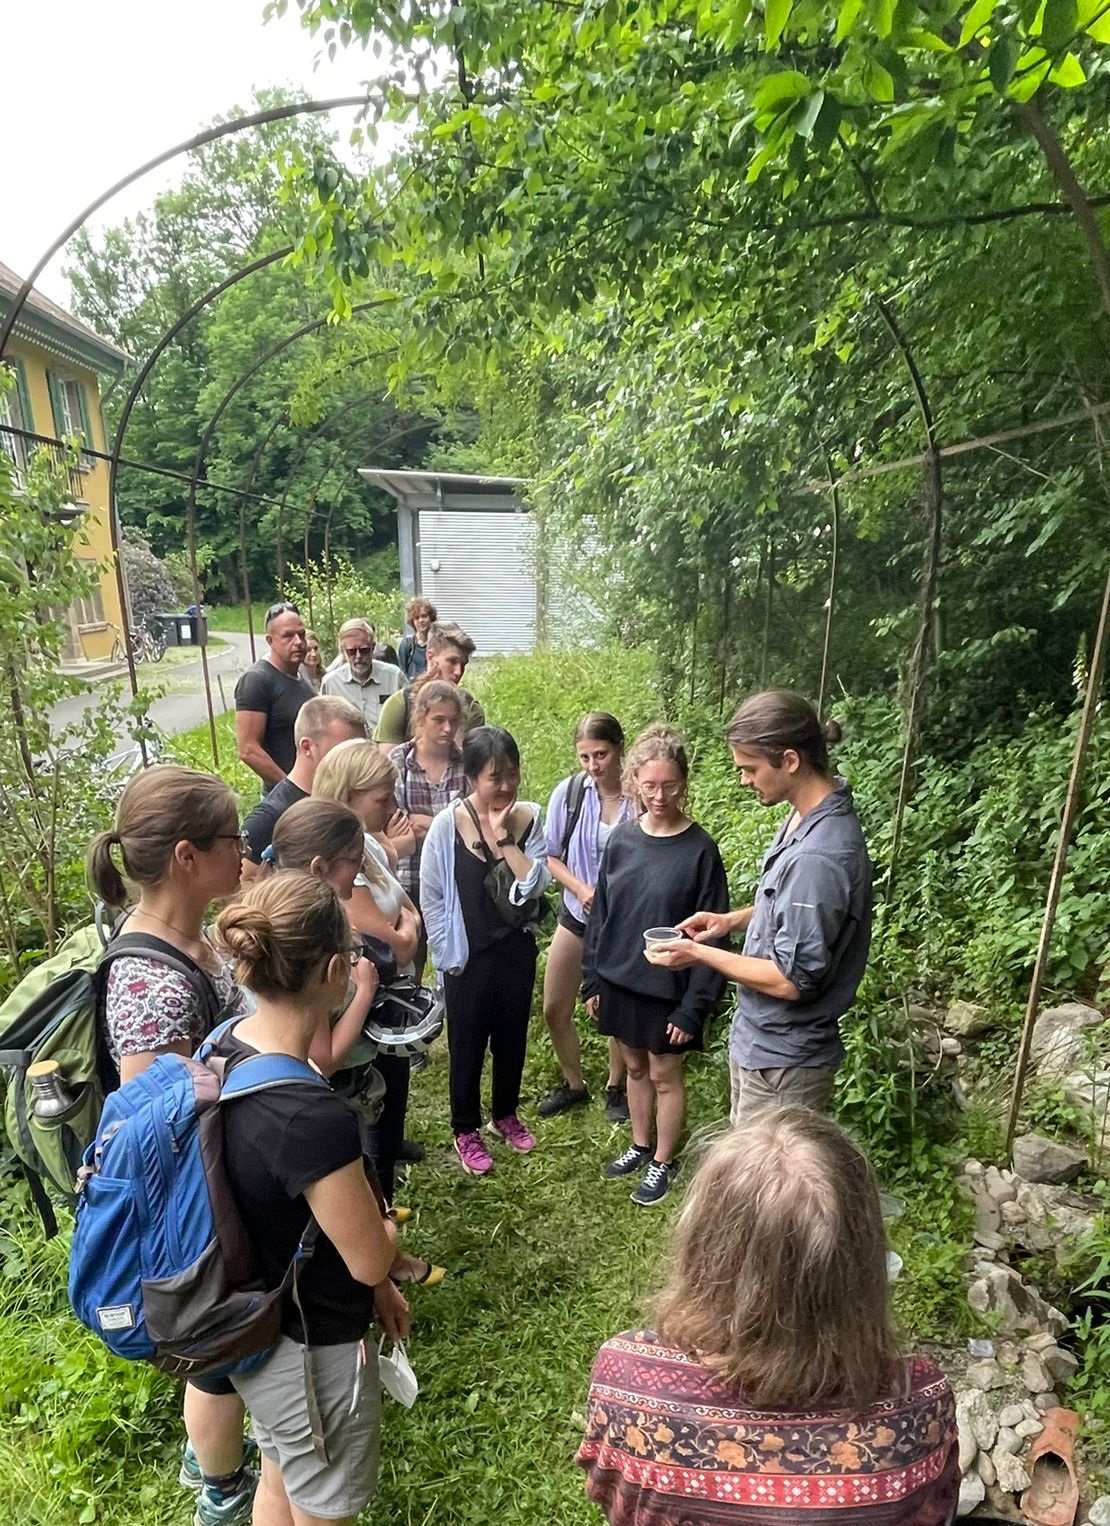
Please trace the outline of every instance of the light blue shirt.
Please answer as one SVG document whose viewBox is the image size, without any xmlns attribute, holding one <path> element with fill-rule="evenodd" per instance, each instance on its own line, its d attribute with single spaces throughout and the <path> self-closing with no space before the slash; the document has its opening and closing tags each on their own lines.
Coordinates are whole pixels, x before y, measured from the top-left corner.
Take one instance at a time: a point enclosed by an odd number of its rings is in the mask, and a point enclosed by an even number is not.
<svg viewBox="0 0 1110 1526">
<path fill-rule="evenodd" d="M 436 816 L 424 840 L 420 868 L 420 903 L 432 959 L 439 975 L 461 973 L 469 960 L 469 947 L 455 876 L 455 808 L 449 807 Z M 540 807 L 533 802 L 519 801 L 534 817 L 523 851 L 532 862 L 532 870 L 524 880 L 515 880 L 509 890 L 510 901 L 519 905 L 543 893 L 552 878 L 546 864 L 548 849 Z"/>
<path fill-rule="evenodd" d="M 586 776 L 581 812 L 563 861 L 575 876 L 592 887 L 597 885 L 602 848 L 601 837 L 601 800 L 596 781 L 592 776 Z M 548 853 L 560 857 L 567 824 L 567 800 L 573 775 L 560 782 L 553 791 L 549 803 L 547 817 Z M 569 889 L 562 888 L 562 901 L 569 913 L 580 921 L 587 920 L 580 901 Z M 616 824 L 637 819 L 638 812 L 633 802 L 622 795 Z"/>
</svg>

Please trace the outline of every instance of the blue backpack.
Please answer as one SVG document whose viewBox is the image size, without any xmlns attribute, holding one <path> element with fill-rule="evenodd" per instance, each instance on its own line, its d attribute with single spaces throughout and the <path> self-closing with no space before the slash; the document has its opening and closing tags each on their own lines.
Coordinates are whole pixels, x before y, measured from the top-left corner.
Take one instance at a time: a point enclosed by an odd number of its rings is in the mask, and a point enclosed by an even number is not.
<svg viewBox="0 0 1110 1526">
<path fill-rule="evenodd" d="M 69 1266 L 69 1299 L 78 1318 L 121 1358 L 148 1361 L 161 1370 L 185 1377 L 244 1372 L 259 1364 L 279 1337 L 283 1300 L 288 1289 L 299 1307 L 297 1280 L 302 1265 L 311 1257 L 318 1231 L 311 1219 L 280 1287 L 266 1291 L 226 1175 L 221 1108 L 244 1096 L 291 1083 L 329 1085 L 319 1073 L 288 1055 L 257 1055 L 240 1061 L 225 1075 L 226 1061 L 212 1050 L 230 1022 L 216 1028 L 193 1059 L 166 1054 L 109 1097 L 78 1177 L 76 1220 Z"/>
</svg>

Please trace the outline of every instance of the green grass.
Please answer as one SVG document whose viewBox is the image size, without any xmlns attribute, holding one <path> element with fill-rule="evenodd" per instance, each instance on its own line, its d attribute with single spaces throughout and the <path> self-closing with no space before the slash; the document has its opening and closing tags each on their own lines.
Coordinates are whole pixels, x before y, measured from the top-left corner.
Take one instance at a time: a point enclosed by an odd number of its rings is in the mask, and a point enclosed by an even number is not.
<svg viewBox="0 0 1110 1526">
<path fill-rule="evenodd" d="M 414 1290 L 410 1355 L 422 1393 L 411 1413 L 384 1400 L 380 1491 L 364 1526 L 487 1526 L 491 1520 L 581 1526 L 598 1521 L 573 1462 L 592 1357 L 604 1338 L 643 1319 L 680 1192 L 656 1210 L 638 1210 L 628 1200 L 629 1184 L 605 1183 L 600 1166 L 628 1137 L 608 1126 L 597 1103 L 536 1127 L 539 1148 L 526 1159 L 495 1146 L 496 1172 L 486 1181 L 465 1177 L 453 1155 L 448 1117 L 445 1043 L 439 1043 L 428 1070 L 414 1078 L 409 1133 L 427 1143 L 428 1160 L 412 1170 L 402 1198 L 418 1211 L 404 1233 L 406 1248 L 449 1267 L 442 1287 Z M 0 1188 L 0 1494 L 4 1526 L 166 1526 L 189 1519 L 190 1501 L 175 1483 L 180 1426 L 178 1386 L 147 1368 L 118 1362 L 66 1312 L 64 1243 L 43 1244 L 22 1186 Z M 892 1233 L 906 1264 L 895 1298 L 908 1338 L 961 1339 L 967 1317 L 960 1278 L 967 1217 L 921 1113 L 907 1135 L 897 1128 L 898 1092 L 885 1101 L 879 1053 L 887 1031 L 877 1017 L 875 1037 L 853 1039 L 855 1102 L 849 1104 L 853 1125 L 882 1152 L 880 1167 L 907 1209 Z M 485 660 L 468 680 L 494 721 L 510 727 L 522 747 L 525 795 L 545 801 L 552 785 L 574 767 L 572 732 L 579 713 L 593 707 L 614 709 L 630 735 L 659 712 L 649 662 L 640 653 L 609 650 Z M 720 841 L 738 896 L 750 882 L 775 820 L 739 793 L 714 722 L 693 727 L 695 813 Z M 719 1126 L 727 1111 L 726 1020 L 720 1019 L 706 1054 L 688 1060 L 691 1129 Z M 525 1082 L 524 1118 L 558 1077 L 536 1002 Z M 258 799 L 258 780 L 236 761 L 232 715 L 217 721 L 221 773 L 239 793 L 244 812 Z M 199 769 L 213 767 L 206 726 L 172 739 L 173 755 Z M 604 1045 L 592 1031 L 586 1039 L 587 1073 L 597 1095 L 604 1083 Z"/>
<path fill-rule="evenodd" d="M 247 606 L 243 605 L 207 605 L 205 610 L 210 630 L 225 632 L 248 633 Z M 252 608 L 253 629 L 257 637 L 265 631 L 265 614 L 272 601 L 261 603 L 253 603 Z"/>
</svg>

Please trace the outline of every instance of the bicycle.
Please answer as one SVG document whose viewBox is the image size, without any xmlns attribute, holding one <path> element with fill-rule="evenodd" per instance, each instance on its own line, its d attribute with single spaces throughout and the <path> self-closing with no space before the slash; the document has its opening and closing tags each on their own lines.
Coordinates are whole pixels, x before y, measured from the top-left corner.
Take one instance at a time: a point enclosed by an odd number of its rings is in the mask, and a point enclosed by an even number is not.
<svg viewBox="0 0 1110 1526">
<path fill-rule="evenodd" d="M 139 665 L 145 661 L 159 662 L 165 654 L 165 638 L 161 626 L 155 631 L 148 623 L 144 622 L 129 631 L 130 643 L 135 664 Z M 127 650 L 123 640 L 123 631 L 113 623 L 110 627 L 115 633 L 111 654 L 112 662 L 123 662 L 127 661 Z"/>
</svg>

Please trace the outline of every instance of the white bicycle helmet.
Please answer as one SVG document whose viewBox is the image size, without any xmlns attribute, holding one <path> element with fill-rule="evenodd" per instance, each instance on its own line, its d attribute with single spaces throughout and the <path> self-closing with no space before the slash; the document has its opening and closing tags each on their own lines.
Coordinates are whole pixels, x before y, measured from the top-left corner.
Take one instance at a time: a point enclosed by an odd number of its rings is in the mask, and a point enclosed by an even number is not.
<svg viewBox="0 0 1110 1526">
<path fill-rule="evenodd" d="M 421 986 L 414 981 L 402 979 L 381 987 L 364 1025 L 364 1033 L 384 1052 L 408 1058 L 424 1053 L 443 1029 L 445 1009 L 442 991 Z"/>
</svg>

